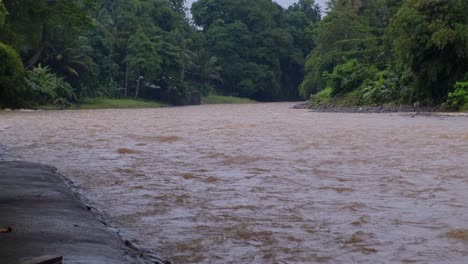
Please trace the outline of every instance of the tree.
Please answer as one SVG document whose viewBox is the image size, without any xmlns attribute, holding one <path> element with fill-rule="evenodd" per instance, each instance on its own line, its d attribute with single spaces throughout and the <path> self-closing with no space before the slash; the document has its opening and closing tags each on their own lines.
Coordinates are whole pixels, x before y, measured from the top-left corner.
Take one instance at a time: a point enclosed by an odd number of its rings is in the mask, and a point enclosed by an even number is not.
<svg viewBox="0 0 468 264">
<path fill-rule="evenodd" d="M 375 69 L 380 70 L 385 70 L 391 62 L 393 56 L 386 48 L 384 34 L 394 12 L 396 3 L 400 0 L 333 0 L 328 3 L 328 14 L 318 25 L 316 29 L 315 42 L 316 46 L 309 55 L 306 64 L 306 75 L 300 89 L 301 96 L 308 98 L 311 94 L 316 93 L 326 88 L 328 84 L 328 76 L 334 72 L 336 67 L 349 68 L 343 64 L 346 64 L 351 60 L 357 60 L 358 65 L 363 66 L 363 71 Z M 329 88 L 336 89 L 333 93 L 335 95 L 340 94 L 344 91 L 338 86 Z M 357 83 L 353 90 L 360 88 L 363 83 Z M 344 90 L 349 92 L 349 88 Z M 346 73 L 340 70 L 345 75 Z"/>
<path fill-rule="evenodd" d="M 156 43 L 152 42 L 146 34 L 142 30 L 138 30 L 135 34 L 130 37 L 128 48 L 128 54 L 126 58 L 131 73 L 130 76 L 137 81 L 139 85 L 141 85 L 140 80 L 141 82 L 140 76 L 144 78 L 145 81 L 151 82 L 155 82 L 158 80 L 159 74 L 161 70 L 161 64 L 162 62 L 160 57 L 158 54 L 158 48 Z M 138 88 L 136 91 L 136 98 L 138 95 Z"/>
<path fill-rule="evenodd" d="M 0 105 L 8 107 L 16 107 L 22 104 L 27 91 L 24 84 L 24 80 L 25 74 L 23 65 L 19 56 L 14 49 L 0 42 L 0 61 L 2 62 L 0 65 Z"/>
<path fill-rule="evenodd" d="M 83 8 L 86 5 L 92 5 L 93 1 L 87 0 L 76 1 L 68 0 L 46 1 L 48 0 L 20 0 L 4 2 L 9 13 L 6 22 L 6 29 L 2 35 L 0 40 L 15 48 L 26 61 L 26 68 L 29 68 L 38 63 L 42 62 L 43 59 L 51 49 L 56 49 L 63 50 L 72 46 L 76 39 L 90 29 L 91 25 L 91 20 Z"/>
<path fill-rule="evenodd" d="M 148 99 L 165 99 L 179 96 L 184 97 L 191 92 L 189 75 L 186 71 L 189 66 L 190 50 L 200 49 L 191 44 L 193 33 L 197 30 L 191 27 L 185 17 L 185 0 L 102 0 L 98 1 L 86 0 L 16 0 L 14 1 L 0 1 L 0 39 L 19 53 L 27 69 L 36 69 L 39 64 L 48 69 L 51 77 L 53 73 L 71 84 L 78 97 L 115 96 L 121 90 L 135 89 L 137 85 L 136 79 L 144 75 L 144 81 L 140 82 L 142 92 L 138 95 Z M 6 12 L 4 4 L 11 14 L 5 18 Z"/>
<path fill-rule="evenodd" d="M 365 32 L 362 32 L 362 21 L 359 14 L 362 7 L 362 2 L 358 0 L 333 0 L 327 3 L 329 11 L 327 15 L 317 26 L 315 40 L 317 45 L 308 56 L 305 68 L 306 72 L 305 78 L 300 87 L 300 93 L 303 98 L 307 98 L 312 94 L 324 89 L 326 85 L 326 80 L 323 76 L 323 72 L 332 72 L 334 68 L 345 60 L 344 56 L 353 57 L 351 53 L 357 52 L 362 47 L 360 44 L 365 37 Z"/>
<path fill-rule="evenodd" d="M 0 28 L 4 26 L 6 16 L 8 13 L 3 3 L 3 0 L 0 0 Z"/>
<path fill-rule="evenodd" d="M 171 8 L 180 14 L 184 16 L 185 16 L 185 11 L 186 13 L 187 9 L 185 6 L 186 1 L 184 0 L 170 0 L 170 2 Z"/>
<path fill-rule="evenodd" d="M 0 62 L 1 60 L 0 69 L 0 106 L 13 107 L 20 106 L 24 101 L 27 91 L 24 81 L 25 73 L 23 64 L 19 55 L 13 48 L 0 42 Z M 2 0 L 0 0 L 0 31 L 4 26 L 5 20 L 8 13 L 4 5 Z"/>
<path fill-rule="evenodd" d="M 212 84 L 218 83 L 222 83 L 223 81 L 220 73 L 222 69 L 220 65 L 217 57 L 211 55 L 204 49 L 200 49 L 191 53 L 190 58 L 188 69 L 190 75 L 193 80 L 202 85 L 206 88 Z"/>
<path fill-rule="evenodd" d="M 467 71 L 468 59 L 468 17 L 465 12 L 468 8 L 468 2 L 464 0 L 441 1 L 437 0 L 406 0 L 392 21 L 389 32 L 389 38 L 393 39 L 393 47 L 400 64 L 409 66 L 414 79 L 417 99 L 438 103 L 444 101 L 457 80 L 461 80 Z"/>
<path fill-rule="evenodd" d="M 95 52 L 91 55 L 97 62 L 101 62 L 101 67 L 107 74 L 107 83 L 114 84 L 113 80 L 117 80 L 126 95 L 128 90 L 136 88 L 137 84 L 134 80 L 140 76 L 139 71 L 144 78 L 139 95 L 147 99 L 166 99 L 168 91 L 177 87 L 185 90 L 185 85 L 181 85 L 185 80 L 185 72 L 188 49 L 187 39 L 190 31 L 188 24 L 184 19 L 184 14 L 178 7 L 185 2 L 181 0 L 168 1 L 164 0 L 156 0 L 134 1 L 118 0 L 112 1 L 108 0 L 102 2 L 94 16 L 98 23 L 96 29 L 88 36 Z M 148 89 L 148 87 L 158 87 L 161 89 Z M 149 50 L 144 49 L 149 46 Z"/>
<path fill-rule="evenodd" d="M 227 94 L 248 97 L 263 101 L 271 101 L 298 98 L 298 86 L 302 79 L 305 56 L 313 45 L 311 43 L 312 27 L 320 18 L 320 10 L 313 0 L 302 0 L 297 4 L 287 10 L 269 0 L 250 1 L 246 0 L 228 0 L 224 1 L 206 0 L 200 0 L 193 4 L 192 11 L 195 24 L 201 27 L 206 38 L 208 53 L 217 57 L 222 68 L 221 76 L 224 82 L 218 84 L 217 90 Z"/>
<path fill-rule="evenodd" d="M 316 0 L 301 0 L 297 3 L 295 3 L 288 8 L 285 14 L 284 21 L 286 29 L 290 32 L 294 39 L 295 46 L 297 47 L 306 55 L 315 47 L 313 38 L 315 25 L 321 20 L 321 15 L 320 6 L 314 2 Z"/>
</svg>

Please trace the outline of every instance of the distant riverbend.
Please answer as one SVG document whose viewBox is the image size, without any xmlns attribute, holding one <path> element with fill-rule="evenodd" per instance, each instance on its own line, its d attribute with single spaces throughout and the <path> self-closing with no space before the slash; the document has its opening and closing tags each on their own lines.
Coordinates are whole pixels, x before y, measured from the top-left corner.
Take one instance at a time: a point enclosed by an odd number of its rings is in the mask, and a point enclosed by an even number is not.
<svg viewBox="0 0 468 264">
<path fill-rule="evenodd" d="M 126 238 L 140 247 L 177 263 L 451 263 L 468 263 L 468 117 L 417 116 L 404 114 L 321 113 L 291 109 L 294 103 L 242 104 L 240 105 L 207 105 L 176 108 L 23 112 L 0 112 L 0 143 L 8 147 L 7 160 L 24 160 L 45 163 L 56 167 L 79 186 L 96 207 L 112 219 Z"/>
</svg>

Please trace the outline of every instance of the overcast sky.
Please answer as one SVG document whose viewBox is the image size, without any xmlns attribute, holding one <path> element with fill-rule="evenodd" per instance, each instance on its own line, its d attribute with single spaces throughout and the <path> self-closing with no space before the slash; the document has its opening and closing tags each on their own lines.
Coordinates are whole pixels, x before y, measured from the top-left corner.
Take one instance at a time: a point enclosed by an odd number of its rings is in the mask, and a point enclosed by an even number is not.
<svg viewBox="0 0 468 264">
<path fill-rule="evenodd" d="M 292 4 L 298 1 L 296 0 L 273 0 L 278 3 L 284 7 L 286 8 Z M 316 2 L 320 4 L 322 8 L 322 10 L 324 9 L 326 0 L 316 0 Z M 187 0 L 187 3 L 189 7 L 190 7 L 193 2 L 196 2 L 196 0 Z M 256 0 L 252 0 L 254 1 Z"/>
</svg>

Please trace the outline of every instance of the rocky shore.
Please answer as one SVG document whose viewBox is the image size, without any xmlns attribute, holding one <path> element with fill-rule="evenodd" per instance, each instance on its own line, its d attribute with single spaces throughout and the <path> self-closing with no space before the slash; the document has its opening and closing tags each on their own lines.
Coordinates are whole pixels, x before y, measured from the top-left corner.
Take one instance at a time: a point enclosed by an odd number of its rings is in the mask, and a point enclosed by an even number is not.
<svg viewBox="0 0 468 264">
<path fill-rule="evenodd" d="M 343 107 L 327 106 L 321 106 L 319 107 L 312 108 L 309 110 L 316 112 L 332 112 L 355 113 L 406 113 L 423 112 L 427 113 L 436 112 L 443 112 L 444 110 L 439 107 L 427 106 L 350 106 Z"/>
<path fill-rule="evenodd" d="M 293 109 L 309 109 L 309 104 L 306 100 L 306 102 L 302 102 L 297 104 L 290 108 Z"/>
<path fill-rule="evenodd" d="M 304 102 L 294 106 L 293 109 L 308 109 L 314 112 L 323 112 L 346 113 L 423 113 L 444 112 L 448 111 L 439 106 L 419 106 L 415 105 L 411 106 L 410 105 L 392 106 L 342 106 L 338 107 L 333 105 L 325 105 L 314 107 L 310 107 L 308 102 Z"/>
</svg>

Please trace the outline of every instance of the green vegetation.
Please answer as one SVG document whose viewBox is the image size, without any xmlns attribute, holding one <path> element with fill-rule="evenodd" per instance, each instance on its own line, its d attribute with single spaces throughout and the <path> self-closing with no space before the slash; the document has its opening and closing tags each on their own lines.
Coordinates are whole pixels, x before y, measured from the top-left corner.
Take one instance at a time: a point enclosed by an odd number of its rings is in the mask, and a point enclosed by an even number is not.
<svg viewBox="0 0 468 264">
<path fill-rule="evenodd" d="M 218 91 L 231 95 L 250 98 L 261 101 L 271 101 L 291 99 L 299 99 L 298 87 L 303 77 L 303 66 L 306 56 L 314 45 L 313 40 L 313 27 L 320 19 L 320 9 L 314 0 L 302 0 L 285 10 L 270 0 L 228 0 L 224 1 L 200 0 L 193 4 L 192 11 L 195 24 L 202 28 L 202 34 L 205 38 L 204 44 L 207 48 L 209 53 L 217 57 L 219 62 L 221 82 L 212 82 Z"/>
<path fill-rule="evenodd" d="M 40 64 L 27 72 L 27 76 L 26 80 L 28 85 L 33 92 L 34 96 L 34 101 L 40 104 L 47 104 L 65 106 L 70 102 L 76 100 L 76 96 L 71 85 L 64 80 L 64 78 L 58 76 L 57 74 L 53 73 L 49 67 L 42 67 Z"/>
<path fill-rule="evenodd" d="M 366 104 L 362 99 L 360 95 L 360 91 L 358 90 L 344 94 L 339 95 L 337 96 L 333 96 L 331 88 L 328 88 L 318 93 L 311 96 L 308 104 L 312 107 L 322 107 L 326 106 L 331 107 L 346 107 L 351 106 L 362 105 Z"/>
<path fill-rule="evenodd" d="M 451 108 L 466 110 L 468 106 L 468 81 L 464 81 L 466 82 L 457 82 L 455 86 L 455 90 L 453 92 L 449 93 L 448 98 L 446 104 L 449 107 L 453 107 Z"/>
<path fill-rule="evenodd" d="M 200 95 L 213 102 L 236 101 L 217 98 L 213 94 L 247 98 L 257 101 L 295 100 L 301 98 L 330 103 L 363 104 L 442 104 L 461 109 L 465 103 L 464 90 L 458 86 L 466 80 L 468 57 L 468 1 L 462 0 L 329 0 L 325 17 L 315 0 L 301 0 L 286 9 L 271 0 L 199 0 L 192 5 L 192 19 L 186 18 L 185 0 L 62 0 L 58 1 L 40 0 L 0 1 L 0 107 L 51 105 L 61 108 L 83 104 L 90 98 L 133 98 L 179 105 L 199 103 Z"/>
<path fill-rule="evenodd" d="M 72 110 L 82 110 L 105 109 L 128 109 L 151 108 L 157 108 L 169 106 L 165 103 L 156 101 L 151 101 L 139 99 L 122 98 L 118 99 L 114 98 L 94 98 L 92 99 L 84 99 L 81 103 L 68 106 L 59 105 L 55 104 L 41 104 L 32 106 L 33 109 L 38 110 L 61 110 L 65 109 Z"/>
<path fill-rule="evenodd" d="M 328 15 L 318 23 L 316 30 L 316 46 L 309 55 L 306 64 L 306 76 L 300 87 L 301 95 L 306 98 L 325 89 L 331 92 L 331 103 L 344 100 L 354 104 L 410 104 L 418 102 L 424 104 L 440 104 L 448 99 L 447 105 L 451 107 L 459 107 L 463 106 L 464 91 L 454 83 L 462 81 L 467 72 L 468 58 L 468 17 L 466 13 L 468 2 L 463 0 L 444 1 L 432 0 L 333 0 L 328 3 Z M 321 103 L 325 100 L 319 96 L 313 95 L 311 99 L 313 104 Z"/>
<path fill-rule="evenodd" d="M 256 103 L 256 101 L 247 98 L 243 98 L 228 96 L 210 95 L 208 96 L 203 98 L 202 102 L 205 104 L 245 104 Z"/>
<path fill-rule="evenodd" d="M 1 60 L 0 69 L 0 106 L 5 105 L 18 106 L 22 103 L 21 99 L 25 97 L 24 81 L 24 74 L 25 76 L 23 65 L 19 56 L 11 47 L 5 45 L 0 42 L 0 62 Z"/>
<path fill-rule="evenodd" d="M 440 103 L 447 98 L 447 94 L 452 90 L 455 83 L 463 78 L 467 71 L 468 55 L 468 17 L 466 12 L 468 8 L 468 1 L 464 0 L 438 1 L 432 0 L 409 0 L 404 2 L 394 17 L 390 26 L 389 36 L 393 36 L 393 47 L 399 64 L 408 66 L 412 73 L 415 97 L 420 100 L 428 100 L 432 102 Z"/>
<path fill-rule="evenodd" d="M 60 107 L 83 103 L 87 98 L 138 98 L 177 104 L 197 103 L 193 98 L 215 94 L 243 97 L 264 101 L 275 101 L 289 99 L 298 99 L 298 85 L 302 80 L 305 57 L 313 47 L 313 27 L 320 19 L 320 10 L 314 0 L 301 0 L 286 10 L 270 0 L 249 1 L 245 0 L 233 0 L 223 1 L 201 0 L 192 5 L 193 23 L 187 18 L 184 0 L 118 0 L 114 1 L 70 0 L 53 1 L 43 0 L 0 1 L 0 41 L 20 55 L 26 75 L 25 95 L 11 93 L 13 97 L 30 105 L 56 105 Z M 3 97 L 5 106 L 14 107 L 13 100 Z M 17 90 L 23 87 L 8 81 Z M 25 78 L 18 77 L 17 81 Z"/>
<path fill-rule="evenodd" d="M 161 102 L 131 99 L 119 99 L 99 98 L 95 98 L 97 99 L 87 100 L 79 105 L 75 105 L 72 109 L 112 109 L 133 108 L 157 108 L 167 106 L 167 104 Z"/>
</svg>

